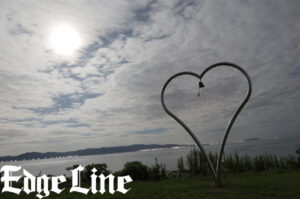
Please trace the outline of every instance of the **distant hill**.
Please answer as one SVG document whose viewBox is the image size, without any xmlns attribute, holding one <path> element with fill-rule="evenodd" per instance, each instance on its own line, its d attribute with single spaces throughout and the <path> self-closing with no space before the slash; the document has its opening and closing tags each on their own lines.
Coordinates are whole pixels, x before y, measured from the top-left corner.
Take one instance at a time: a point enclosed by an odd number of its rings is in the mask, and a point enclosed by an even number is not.
<svg viewBox="0 0 300 199">
<path fill-rule="evenodd" d="M 260 139 L 256 137 L 254 138 L 252 138 L 244 139 L 245 142 L 252 141 L 256 141 Z"/>
<path fill-rule="evenodd" d="M 153 144 L 146 145 L 142 144 L 137 144 L 133 145 L 123 146 L 110 147 L 92 148 L 74 151 L 64 152 L 48 152 L 44 153 L 36 152 L 29 152 L 16 156 L 8 156 L 0 157 L 0 162 L 3 161 L 14 161 L 38 159 L 53 158 L 63 156 L 78 156 L 93 155 L 108 154 L 117 153 L 132 152 L 142 150 L 152 149 L 163 148 L 169 148 L 174 147 L 187 146 L 188 145 L 168 144 L 165 145 Z"/>
</svg>

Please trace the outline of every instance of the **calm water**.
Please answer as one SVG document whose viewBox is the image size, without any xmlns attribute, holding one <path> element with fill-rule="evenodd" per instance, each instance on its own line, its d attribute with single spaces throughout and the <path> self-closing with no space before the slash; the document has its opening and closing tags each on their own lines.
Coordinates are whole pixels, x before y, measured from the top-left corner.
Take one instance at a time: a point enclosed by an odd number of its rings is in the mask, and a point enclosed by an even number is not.
<svg viewBox="0 0 300 199">
<path fill-rule="evenodd" d="M 187 148 L 169 149 L 151 151 L 131 152 L 127 153 L 111 154 L 104 155 L 82 156 L 50 159 L 12 162 L 4 162 L 0 163 L 0 168 L 4 165 L 15 165 L 20 166 L 35 175 L 39 174 L 39 172 L 47 174 L 59 175 L 63 174 L 70 175 L 66 168 L 76 164 L 80 164 L 84 166 L 93 163 L 106 163 L 111 171 L 116 171 L 122 169 L 125 163 L 131 161 L 140 161 L 149 166 L 154 165 L 156 157 L 159 162 L 166 164 L 167 170 L 173 170 L 177 168 L 177 159 L 182 156 L 186 156 L 193 147 L 185 147 Z M 228 143 L 225 148 L 225 153 L 228 154 L 233 153 L 237 151 L 241 154 L 246 153 L 252 156 L 257 154 L 268 153 L 279 155 L 295 155 L 296 148 L 300 147 L 300 139 L 290 139 L 259 140 L 240 143 Z M 218 145 L 208 145 L 204 147 L 209 151 L 217 152 L 219 147 Z"/>
</svg>

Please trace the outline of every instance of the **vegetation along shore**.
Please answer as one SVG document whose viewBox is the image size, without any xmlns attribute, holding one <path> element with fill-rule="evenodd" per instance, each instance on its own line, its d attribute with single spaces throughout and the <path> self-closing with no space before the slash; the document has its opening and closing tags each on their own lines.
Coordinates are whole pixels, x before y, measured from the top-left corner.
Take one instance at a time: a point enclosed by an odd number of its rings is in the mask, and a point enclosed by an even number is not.
<svg viewBox="0 0 300 199">
<path fill-rule="evenodd" d="M 171 171 L 167 171 L 164 164 L 159 163 L 156 158 L 154 165 L 149 167 L 138 161 L 131 162 L 127 162 L 124 166 L 122 170 L 112 173 L 107 167 L 105 163 L 87 165 L 81 175 L 82 187 L 90 187 L 90 182 L 91 170 L 96 167 L 98 175 L 102 174 L 107 175 L 111 173 L 116 176 L 121 176 L 130 175 L 133 181 L 125 186 L 131 190 L 124 194 L 120 193 L 110 194 L 108 191 L 103 194 L 90 194 L 71 193 L 68 191 L 72 185 L 71 179 L 67 179 L 67 182 L 60 187 L 66 190 L 60 194 L 50 194 L 49 199 L 56 198 L 60 199 L 75 198 L 118 198 L 145 199 L 176 198 L 180 199 L 191 198 L 287 198 L 300 198 L 300 149 L 297 149 L 297 156 L 284 156 L 280 157 L 268 154 L 264 154 L 251 157 L 247 154 L 243 155 L 236 153 L 232 155 L 226 155 L 223 160 L 222 169 L 222 179 L 224 187 L 216 187 L 213 180 L 208 166 L 202 153 L 196 150 L 191 150 L 187 156 L 178 159 L 177 170 Z M 16 195 L 9 193 L 0 193 L 0 196 L 7 199 L 16 198 L 37 198 L 36 193 Z M 210 158 L 215 163 L 217 154 L 208 153 Z M 23 184 L 21 179 L 19 183 L 12 184 L 14 187 L 19 187 Z M 78 164 L 66 169 L 71 170 L 78 167 Z M 0 189 L 4 185 L 0 183 Z"/>
</svg>

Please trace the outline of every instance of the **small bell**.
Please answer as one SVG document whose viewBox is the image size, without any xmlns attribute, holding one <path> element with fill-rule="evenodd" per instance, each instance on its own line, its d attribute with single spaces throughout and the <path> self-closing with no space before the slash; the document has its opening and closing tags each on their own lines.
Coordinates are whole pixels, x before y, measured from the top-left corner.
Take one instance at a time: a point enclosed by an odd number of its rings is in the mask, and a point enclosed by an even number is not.
<svg viewBox="0 0 300 199">
<path fill-rule="evenodd" d="M 201 80 L 199 82 L 199 88 L 201 88 L 205 87 L 205 86 Z"/>
<path fill-rule="evenodd" d="M 200 97 L 200 88 L 204 88 L 205 86 L 201 80 L 199 82 L 199 88 L 198 97 Z"/>
</svg>

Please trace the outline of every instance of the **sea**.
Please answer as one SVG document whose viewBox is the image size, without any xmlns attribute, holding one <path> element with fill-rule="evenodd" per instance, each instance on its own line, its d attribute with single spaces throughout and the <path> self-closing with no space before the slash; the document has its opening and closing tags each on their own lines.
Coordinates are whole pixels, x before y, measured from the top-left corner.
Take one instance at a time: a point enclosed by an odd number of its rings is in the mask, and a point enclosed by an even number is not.
<svg viewBox="0 0 300 199">
<path fill-rule="evenodd" d="M 186 156 L 193 148 L 198 148 L 195 146 L 190 146 L 186 147 L 178 147 L 162 149 L 145 150 L 141 151 L 100 155 L 80 156 L 59 157 L 48 159 L 41 159 L 20 161 L 0 162 L 0 168 L 5 165 L 11 165 L 20 166 L 34 175 L 45 174 L 58 176 L 61 175 L 71 176 L 71 173 L 66 168 L 75 165 L 80 165 L 85 166 L 94 163 L 106 163 L 109 170 L 114 171 L 121 170 L 126 162 L 135 161 L 140 161 L 144 164 L 151 166 L 155 164 L 156 158 L 158 162 L 164 164 L 169 171 L 177 169 L 177 162 L 178 158 Z M 300 148 L 300 138 L 273 138 L 275 139 L 263 140 L 255 140 L 230 142 L 226 144 L 224 155 L 236 153 L 242 154 L 249 154 L 251 157 L 259 154 L 273 154 L 279 156 L 296 155 L 297 148 Z M 219 151 L 219 144 L 213 144 L 209 145 L 204 145 L 205 149 L 214 153 Z"/>
</svg>

